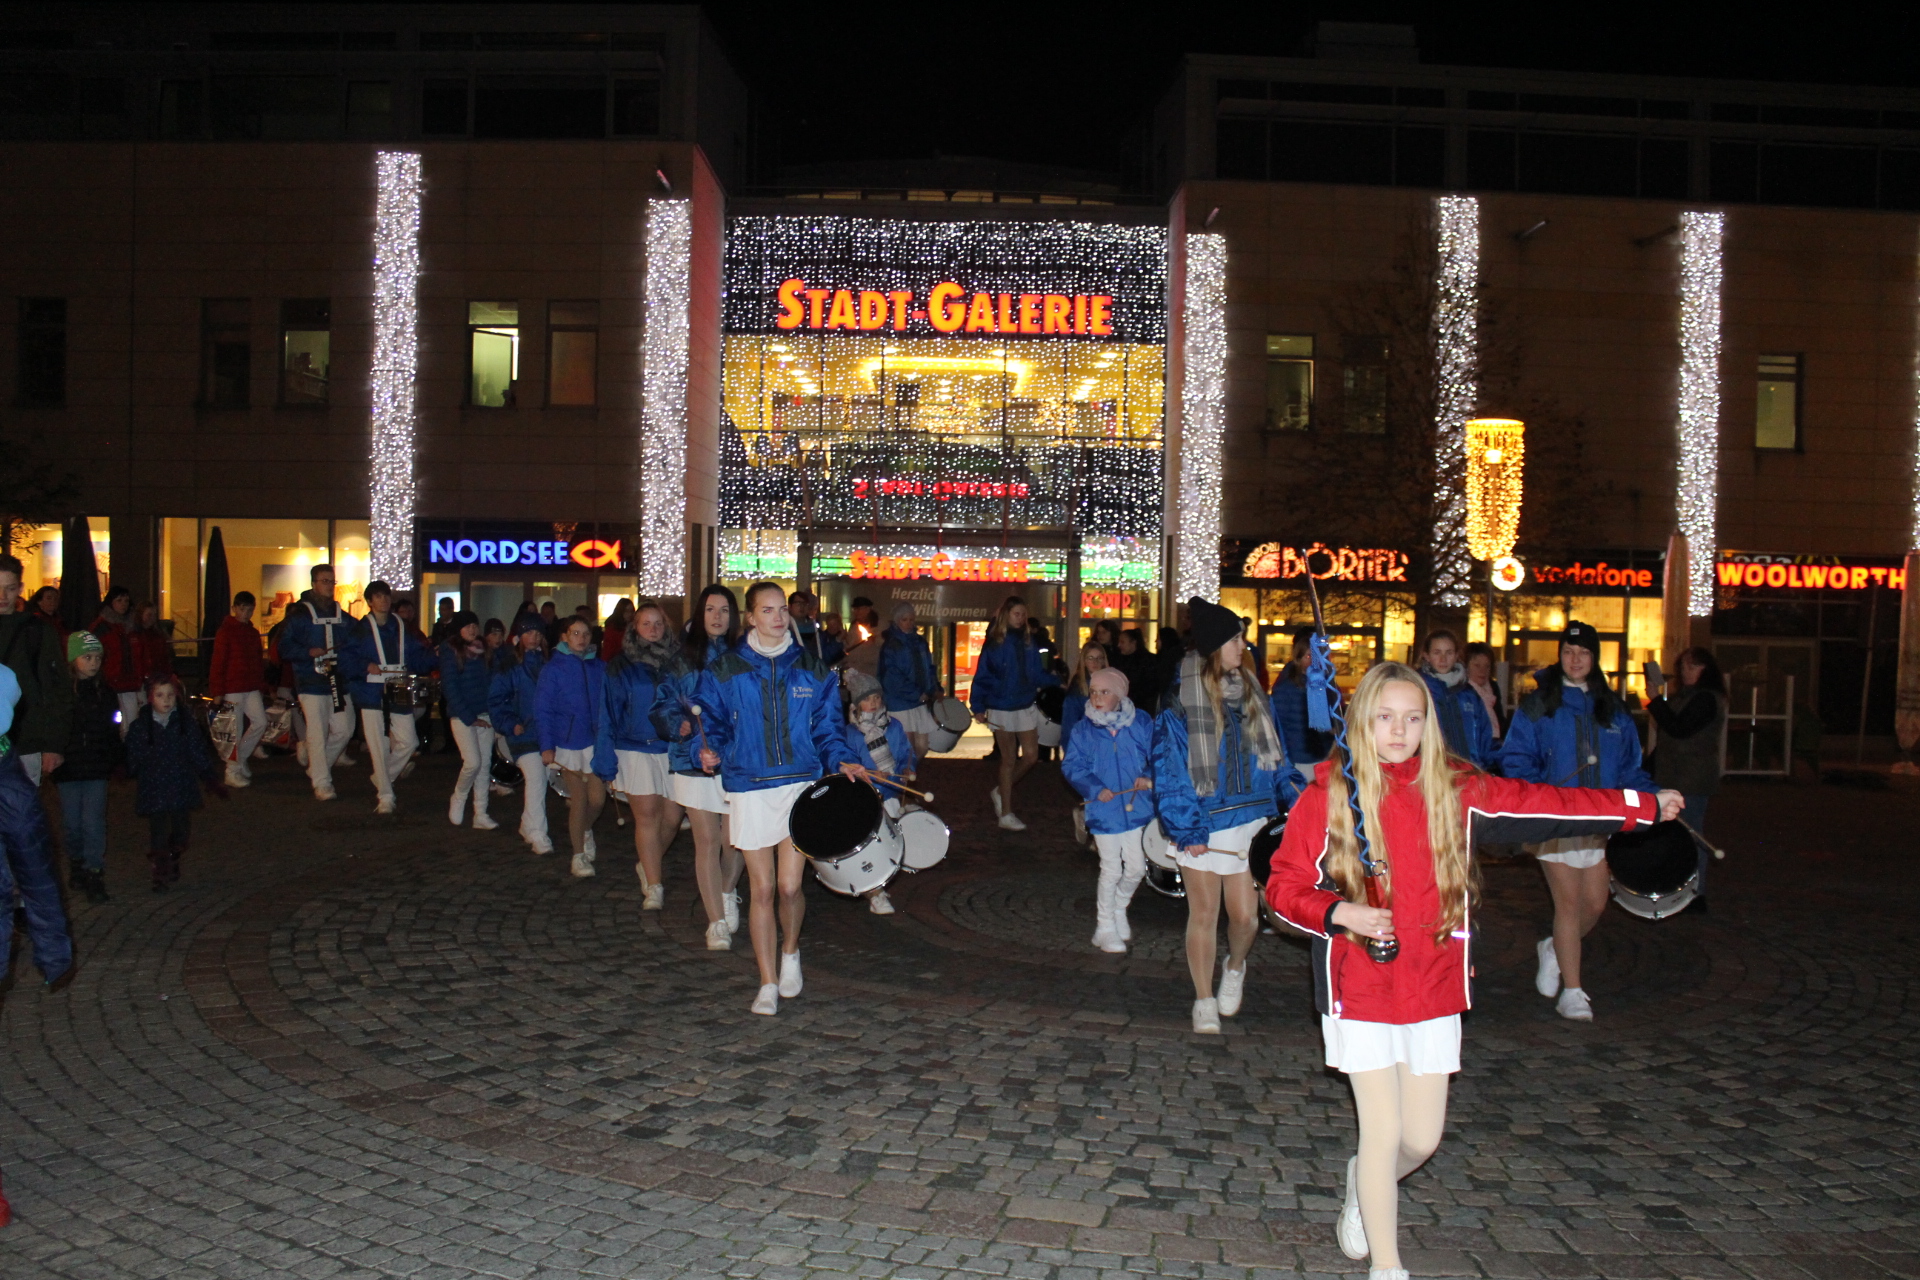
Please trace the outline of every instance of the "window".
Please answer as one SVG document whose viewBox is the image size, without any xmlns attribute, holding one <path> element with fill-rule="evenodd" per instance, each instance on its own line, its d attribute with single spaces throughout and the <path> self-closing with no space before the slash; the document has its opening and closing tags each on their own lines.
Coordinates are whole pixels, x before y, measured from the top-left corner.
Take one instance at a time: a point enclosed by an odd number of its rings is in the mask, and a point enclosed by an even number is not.
<svg viewBox="0 0 1920 1280">
<path fill-rule="evenodd" d="M 1267 427 L 1278 430 L 1305 430 L 1310 426 L 1313 394 L 1313 371 L 1314 339 L 1312 335 L 1268 334 L 1266 340 L 1267 366 Z"/>
<path fill-rule="evenodd" d="M 561 75 L 479 76 L 474 93 L 474 136 L 492 138 L 601 138 L 607 135 L 607 83 L 602 77 Z"/>
<path fill-rule="evenodd" d="M 424 81 L 422 91 L 421 126 L 424 134 L 462 136 L 468 133 L 468 81 L 463 78 L 429 78 Z"/>
<path fill-rule="evenodd" d="M 248 299 L 208 299 L 203 301 L 202 360 L 202 404 L 214 408 L 243 408 L 249 405 L 250 363 L 250 303 Z"/>
<path fill-rule="evenodd" d="M 393 133 L 393 85 L 389 82 L 381 81 L 351 82 L 348 87 L 347 106 L 347 129 L 349 137 L 359 139 L 384 138 Z"/>
<path fill-rule="evenodd" d="M 340 81 L 328 76 L 266 75 L 260 76 L 215 76 L 211 82 L 210 115 L 214 137 L 226 139 L 293 140 L 330 139 L 340 134 Z"/>
<path fill-rule="evenodd" d="M 661 130 L 661 83 L 658 77 L 616 78 L 613 85 L 613 132 L 618 135 L 656 136 Z"/>
<path fill-rule="evenodd" d="M 1282 120 L 1272 124 L 1270 174 L 1275 181 L 1310 181 L 1389 186 L 1393 175 L 1393 131 L 1391 126 Z"/>
<path fill-rule="evenodd" d="M 1387 346 L 1384 338 L 1376 336 L 1354 336 L 1346 339 L 1343 351 L 1343 387 L 1344 429 L 1350 433 L 1384 434 L 1386 430 L 1387 378 Z"/>
<path fill-rule="evenodd" d="M 65 401 L 67 352 L 67 301 L 61 298 L 21 298 L 19 304 L 16 398 L 20 405 L 32 407 L 61 407 Z"/>
<path fill-rule="evenodd" d="M 470 404 L 483 407 L 513 407 L 516 402 L 519 350 L 518 302 L 469 302 L 470 346 Z"/>
<path fill-rule="evenodd" d="M 158 115 L 158 134 L 163 139 L 196 138 L 202 136 L 202 123 L 204 88 L 202 82 L 195 80 L 175 80 L 161 82 Z"/>
<path fill-rule="evenodd" d="M 554 406 L 593 406 L 596 402 L 599 305 L 597 301 L 555 301 L 549 307 L 548 403 Z"/>
<path fill-rule="evenodd" d="M 330 300 L 326 299 L 283 300 L 281 310 L 281 404 L 288 406 L 325 406 L 328 401 L 328 371 L 330 352 Z"/>
<path fill-rule="evenodd" d="M 1755 446 L 1762 449 L 1797 450 L 1801 447 L 1800 432 L 1800 390 L 1802 378 L 1802 357 L 1798 355 L 1761 354 L 1758 361 Z"/>
</svg>

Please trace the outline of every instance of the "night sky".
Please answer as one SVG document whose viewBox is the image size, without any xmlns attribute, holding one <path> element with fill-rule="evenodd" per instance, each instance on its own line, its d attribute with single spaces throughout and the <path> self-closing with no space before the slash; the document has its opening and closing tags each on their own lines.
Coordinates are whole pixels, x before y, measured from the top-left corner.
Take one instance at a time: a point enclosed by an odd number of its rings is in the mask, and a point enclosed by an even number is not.
<svg viewBox="0 0 1920 1280">
<path fill-rule="evenodd" d="M 1318 19 L 1414 23 L 1424 62 L 1844 84 L 1920 85 L 1920 18 L 1910 6 L 1633 5 L 1435 6 L 1316 6 L 1277 4 L 1019 4 L 901 0 L 887 4 L 768 3 L 763 0 L 717 0 L 704 8 L 759 98 L 763 165 L 970 154 L 1114 173 L 1122 169 L 1128 133 L 1165 89 L 1181 52 L 1298 55 Z"/>
</svg>

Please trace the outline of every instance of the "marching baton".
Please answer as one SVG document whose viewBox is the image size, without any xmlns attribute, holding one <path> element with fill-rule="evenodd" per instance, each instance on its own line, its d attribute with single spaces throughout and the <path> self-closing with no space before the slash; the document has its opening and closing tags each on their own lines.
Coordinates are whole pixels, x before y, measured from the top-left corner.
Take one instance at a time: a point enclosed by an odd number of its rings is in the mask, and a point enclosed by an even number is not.
<svg viewBox="0 0 1920 1280">
<path fill-rule="evenodd" d="M 868 778 L 877 779 L 901 791 L 919 798 L 930 804 L 934 802 L 934 793 L 918 791 L 897 780 L 892 776 L 875 770 L 868 770 Z"/>
</svg>

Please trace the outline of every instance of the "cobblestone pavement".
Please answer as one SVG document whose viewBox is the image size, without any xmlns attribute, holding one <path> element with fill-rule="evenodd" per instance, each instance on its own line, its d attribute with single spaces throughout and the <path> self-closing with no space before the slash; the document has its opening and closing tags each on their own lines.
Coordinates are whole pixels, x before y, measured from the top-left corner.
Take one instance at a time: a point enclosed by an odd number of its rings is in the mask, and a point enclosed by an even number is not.
<svg viewBox="0 0 1920 1280">
<path fill-rule="evenodd" d="M 67 995 L 44 996 L 26 969 L 0 1009 L 0 1159 L 17 1222 L 0 1235 L 0 1276 L 67 1277 L 1018 1276 L 1352 1274 L 1330 1230 L 1354 1124 L 1345 1083 L 1321 1067 L 1303 944 L 1262 937 L 1244 1010 L 1219 1038 L 1189 1034 L 1180 904 L 1141 891 L 1133 954 L 1110 958 L 1091 949 L 1092 860 L 1066 840 L 1064 811 L 1017 837 L 984 821 L 984 764 L 936 761 L 926 773 L 956 834 L 947 863 L 894 885 L 899 914 L 882 918 L 810 886 L 805 993 L 770 1020 L 746 1012 L 756 983 L 747 954 L 705 952 L 684 837 L 670 860 L 668 910 L 643 915 L 622 832 L 602 819 L 600 877 L 571 880 L 563 857 L 532 858 L 510 833 L 451 829 L 442 816 L 452 765 L 437 755 L 401 787 L 403 815 L 377 819 L 357 771 L 340 804 L 315 805 L 287 761 L 261 767 L 259 784 L 206 812 L 177 890 L 148 894 L 126 795 L 115 794 L 110 905 L 72 907 L 84 969 Z M 1489 865 L 1477 997 L 1443 1148 L 1402 1190 L 1409 1264 L 1417 1276 L 1920 1278 L 1915 1082 L 1915 794 L 1745 785 L 1715 801 L 1714 832 L 1733 852 L 1715 871 L 1713 912 L 1650 925 L 1610 911 L 1590 944 L 1595 1024 L 1565 1023 L 1531 990 L 1532 946 L 1548 916 L 1539 872 L 1518 862 Z M 1061 785 L 1045 765 L 1024 786 L 1030 818 Z"/>
</svg>

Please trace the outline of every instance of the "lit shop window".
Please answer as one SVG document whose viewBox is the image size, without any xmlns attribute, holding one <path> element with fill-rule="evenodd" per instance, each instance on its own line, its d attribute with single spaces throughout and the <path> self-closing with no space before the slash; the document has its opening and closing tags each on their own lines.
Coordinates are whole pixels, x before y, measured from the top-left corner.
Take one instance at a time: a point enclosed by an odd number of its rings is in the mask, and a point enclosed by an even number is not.
<svg viewBox="0 0 1920 1280">
<path fill-rule="evenodd" d="M 1387 390 L 1387 345 L 1384 338 L 1373 336 L 1354 336 L 1346 339 L 1344 346 L 1343 390 L 1344 424 L 1346 432 L 1362 434 L 1383 434 L 1386 430 Z"/>
<path fill-rule="evenodd" d="M 328 372 L 330 352 L 330 299 L 296 299 L 282 301 L 282 338 L 281 403 L 288 406 L 324 406 L 328 400 Z"/>
<path fill-rule="evenodd" d="M 1800 392 L 1802 380 L 1802 356 L 1796 355 L 1762 354 L 1758 360 L 1755 446 L 1762 449 L 1795 450 L 1800 449 Z"/>
<path fill-rule="evenodd" d="M 205 601 L 206 585 L 216 566 L 211 562 L 213 531 L 219 529 L 228 595 L 245 589 L 257 597 L 254 625 L 264 633 L 286 618 L 286 611 L 310 586 L 313 566 L 331 562 L 335 568 L 337 600 L 352 613 L 364 612 L 360 604 L 367 580 L 369 536 L 367 520 L 210 518 L 162 518 L 159 615 L 172 621 L 176 637 L 201 635 L 204 608 L 210 605 L 224 614 L 225 601 Z"/>
<path fill-rule="evenodd" d="M 513 407 L 516 402 L 516 386 L 519 375 L 519 311 L 517 302 L 475 302 L 469 304 L 470 349 L 471 355 L 470 404 L 485 407 Z"/>
<path fill-rule="evenodd" d="M 598 301 L 556 301 L 549 304 L 548 402 L 554 406 L 593 406 L 596 402 L 599 307 Z"/>
<path fill-rule="evenodd" d="M 251 351 L 250 346 L 250 300 L 242 297 L 203 300 L 202 353 L 202 405 L 213 408 L 245 408 L 250 402 Z"/>
<path fill-rule="evenodd" d="M 365 587 L 370 580 L 370 521 L 341 519 L 332 522 L 333 559 L 336 575 L 336 599 L 347 609 L 357 615 L 364 613 L 363 596 Z"/>
<path fill-rule="evenodd" d="M 20 298 L 19 303 L 16 398 L 22 407 L 61 407 L 65 401 L 67 354 L 67 301 L 63 298 Z"/>
<path fill-rule="evenodd" d="M 22 609 L 44 587 L 65 588 L 64 575 L 71 566 L 64 540 L 67 527 L 61 523 L 36 524 L 20 523 L 13 526 L 10 551 L 22 561 Z M 108 517 L 90 517 L 88 521 L 99 597 L 104 598 L 110 567 L 110 538 Z"/>
<path fill-rule="evenodd" d="M 1270 429 L 1289 430 L 1305 430 L 1310 426 L 1313 394 L 1314 356 L 1314 339 L 1312 335 L 1268 334 L 1266 340 L 1267 366 L 1267 424 Z"/>
</svg>

